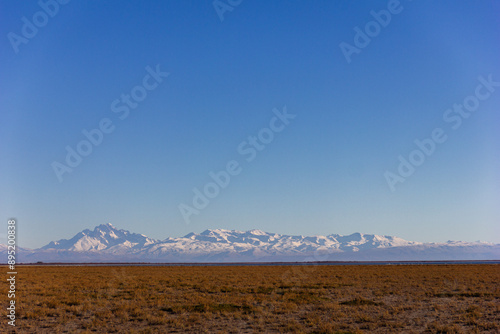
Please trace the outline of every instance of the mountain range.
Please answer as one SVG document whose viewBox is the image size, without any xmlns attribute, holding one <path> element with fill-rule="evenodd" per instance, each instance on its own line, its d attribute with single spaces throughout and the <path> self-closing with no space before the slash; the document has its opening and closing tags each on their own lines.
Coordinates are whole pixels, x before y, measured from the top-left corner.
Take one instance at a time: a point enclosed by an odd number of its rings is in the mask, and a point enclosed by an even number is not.
<svg viewBox="0 0 500 334">
<path fill-rule="evenodd" d="M 164 263 L 195 262 L 275 262 L 350 261 L 425 261 L 448 260 L 500 260 L 500 244 L 473 242 L 449 241 L 445 243 L 424 243 L 406 240 L 396 237 L 357 233 L 346 235 L 331 234 L 327 236 L 292 236 L 255 230 L 243 231 L 219 229 L 207 230 L 199 234 L 190 233 L 182 237 L 159 240 L 117 228 L 110 224 L 102 224 L 91 230 L 87 229 L 80 232 L 72 238 L 53 241 L 38 249 L 17 248 L 17 262 L 31 263 L 40 262 L 61 262 L 65 263 L 96 262 L 141 262 Z M 0 245 L 0 254 L 4 264 L 6 261 L 7 249 L 6 245 Z"/>
</svg>

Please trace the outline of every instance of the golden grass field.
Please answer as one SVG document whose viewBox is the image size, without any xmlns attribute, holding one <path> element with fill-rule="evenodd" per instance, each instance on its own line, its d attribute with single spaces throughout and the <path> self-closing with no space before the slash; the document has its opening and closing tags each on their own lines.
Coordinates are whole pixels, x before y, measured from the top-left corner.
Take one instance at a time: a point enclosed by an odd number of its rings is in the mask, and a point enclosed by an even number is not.
<svg viewBox="0 0 500 334">
<path fill-rule="evenodd" d="M 188 267 L 154 266 L 18 266 L 16 301 L 18 305 L 16 333 L 271 333 L 500 333 L 500 265 L 389 265 L 351 266 L 192 266 Z M 5 287 L 2 296 L 2 332 L 9 330 L 6 317 L 7 293 Z"/>
</svg>

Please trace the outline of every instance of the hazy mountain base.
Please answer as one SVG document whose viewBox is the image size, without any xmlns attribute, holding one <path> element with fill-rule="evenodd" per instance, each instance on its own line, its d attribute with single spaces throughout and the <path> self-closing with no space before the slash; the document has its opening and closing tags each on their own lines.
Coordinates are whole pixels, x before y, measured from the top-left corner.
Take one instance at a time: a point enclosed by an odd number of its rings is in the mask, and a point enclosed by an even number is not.
<svg viewBox="0 0 500 334">
<path fill-rule="evenodd" d="M 458 260 L 500 260 L 500 245 L 492 245 L 455 246 L 443 245 L 425 245 L 370 249 L 356 252 L 347 252 L 339 251 L 296 254 L 264 254 L 251 252 L 239 253 L 233 252 L 205 253 L 193 254 L 189 253 L 163 254 L 140 253 L 130 254 L 114 254 L 103 251 L 91 251 L 81 252 L 62 250 L 22 250 L 17 253 L 17 263 L 55 262 L 70 263 L 101 262 L 149 262 L 153 263 L 214 262 L 280 262 L 345 261 L 435 261 Z M 0 251 L 2 263 L 6 263 L 7 255 L 6 250 Z"/>
</svg>

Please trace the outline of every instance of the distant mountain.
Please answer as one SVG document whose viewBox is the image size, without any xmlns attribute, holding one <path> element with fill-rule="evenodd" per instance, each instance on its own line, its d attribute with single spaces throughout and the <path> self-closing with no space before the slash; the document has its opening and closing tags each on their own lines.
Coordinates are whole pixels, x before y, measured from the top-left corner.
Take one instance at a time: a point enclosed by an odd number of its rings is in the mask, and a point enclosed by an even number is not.
<svg viewBox="0 0 500 334">
<path fill-rule="evenodd" d="M 308 261 L 415 261 L 436 260 L 500 260 L 500 245 L 480 242 L 473 243 L 452 241 L 445 243 L 424 243 L 409 241 L 396 237 L 357 233 L 345 236 L 336 234 L 325 236 L 292 236 L 266 232 L 259 230 L 242 231 L 218 229 L 205 231 L 199 234 L 190 233 L 183 237 L 158 240 L 117 228 L 110 224 L 96 226 L 92 231 L 87 229 L 77 234 L 73 238 L 54 241 L 41 248 L 33 250 L 27 249 L 18 249 L 18 262 L 194 262 L 266 262 L 281 261 L 285 262 Z M 0 254 L 6 253 L 6 247 L 0 244 Z M 2 255 L 3 263 L 7 257 Z"/>
<path fill-rule="evenodd" d="M 93 231 L 87 229 L 82 231 L 70 239 L 62 239 L 58 241 L 53 241 L 40 249 L 46 250 L 51 249 L 73 251 L 79 252 L 92 251 L 98 251 L 105 250 L 114 252 L 122 250 L 139 249 L 157 242 L 157 240 L 148 238 L 145 235 L 133 233 L 125 230 L 117 229 L 112 224 L 103 224 L 95 227 Z"/>
</svg>

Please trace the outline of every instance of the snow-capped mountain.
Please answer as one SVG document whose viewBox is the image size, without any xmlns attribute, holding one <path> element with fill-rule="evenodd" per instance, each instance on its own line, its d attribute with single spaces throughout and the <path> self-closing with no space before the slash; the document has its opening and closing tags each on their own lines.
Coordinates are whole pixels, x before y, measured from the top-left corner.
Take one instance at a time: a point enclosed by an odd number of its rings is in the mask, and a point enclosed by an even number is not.
<svg viewBox="0 0 500 334">
<path fill-rule="evenodd" d="M 325 236 L 292 236 L 266 232 L 259 230 L 242 231 L 218 229 L 205 231 L 199 234 L 190 233 L 183 237 L 158 240 L 117 228 L 110 224 L 96 226 L 93 231 L 87 229 L 79 233 L 72 238 L 54 241 L 41 248 L 35 250 L 23 249 L 18 253 L 20 262 L 208 262 L 263 262 L 282 261 L 286 262 L 307 261 L 356 261 L 455 260 L 500 260 L 500 245 L 478 242 L 474 243 L 450 241 L 446 243 L 424 243 L 409 241 L 396 237 L 357 233 L 345 236 L 336 234 Z M 0 253 L 6 252 L 5 247 L 0 246 Z"/>
<path fill-rule="evenodd" d="M 74 251 L 78 252 L 91 251 L 111 250 L 115 251 L 141 248 L 157 242 L 157 240 L 151 239 L 141 234 L 132 233 L 128 231 L 115 228 L 113 225 L 108 223 L 95 227 L 93 231 L 86 229 L 76 235 L 70 239 L 62 239 L 58 241 L 53 241 L 40 249 L 52 249 Z"/>
<path fill-rule="evenodd" d="M 216 229 L 204 231 L 200 234 L 191 233 L 181 238 L 169 238 L 152 246 L 149 250 L 157 254 L 161 253 L 178 252 L 203 253 L 209 252 L 254 253 L 261 255 L 301 255 L 321 251 L 337 252 L 342 251 L 356 252 L 363 249 L 415 245 L 420 243 L 389 236 L 370 235 L 357 233 L 347 236 L 335 234 L 327 236 L 315 236 L 311 237 L 282 235 L 274 233 L 269 233 L 259 230 L 241 231 Z"/>
</svg>

